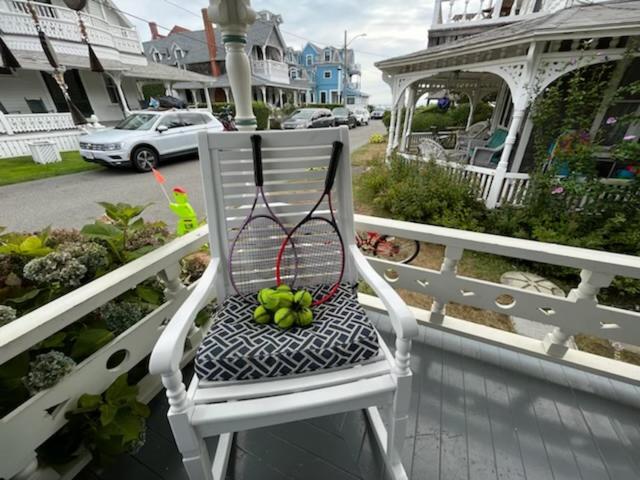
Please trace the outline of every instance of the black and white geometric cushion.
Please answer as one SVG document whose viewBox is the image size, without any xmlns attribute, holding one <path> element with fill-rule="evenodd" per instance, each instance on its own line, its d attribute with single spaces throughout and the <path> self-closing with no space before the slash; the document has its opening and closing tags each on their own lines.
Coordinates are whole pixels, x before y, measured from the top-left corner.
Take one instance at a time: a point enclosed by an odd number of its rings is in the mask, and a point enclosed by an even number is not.
<svg viewBox="0 0 640 480">
<path fill-rule="evenodd" d="M 195 362 L 195 371 L 200 379 L 209 381 L 254 380 L 267 377 L 277 377 L 308 372 L 362 362 L 378 354 L 379 348 L 376 331 L 367 318 L 365 311 L 358 303 L 354 287 L 344 283 L 329 301 L 313 308 L 314 322 L 309 328 L 294 327 L 289 330 L 282 330 L 275 325 L 259 325 L 253 321 L 253 310 L 257 307 L 238 296 L 228 297 L 215 314 L 214 323 L 198 350 Z"/>
</svg>

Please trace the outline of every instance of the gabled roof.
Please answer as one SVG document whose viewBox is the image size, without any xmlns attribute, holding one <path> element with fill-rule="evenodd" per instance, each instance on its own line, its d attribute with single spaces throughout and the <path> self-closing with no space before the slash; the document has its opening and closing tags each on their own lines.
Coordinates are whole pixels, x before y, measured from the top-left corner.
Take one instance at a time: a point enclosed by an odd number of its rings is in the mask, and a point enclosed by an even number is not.
<svg viewBox="0 0 640 480">
<path fill-rule="evenodd" d="M 185 52 L 185 56 L 180 63 L 183 64 L 204 63 L 209 61 L 209 53 L 207 44 L 206 35 L 204 30 L 189 31 L 173 31 L 164 38 L 143 42 L 143 51 L 148 58 L 154 46 L 161 53 L 165 55 L 170 52 L 174 43 L 178 45 Z M 273 21 L 268 21 L 258 18 L 250 27 L 247 34 L 247 49 L 249 50 L 255 45 L 265 46 L 269 38 L 274 30 L 278 31 Z M 221 33 L 219 28 L 214 28 L 217 49 L 216 60 L 224 61 L 225 53 Z M 175 59 L 171 58 L 170 63 Z M 284 42 L 281 36 L 279 38 Z"/>
<path fill-rule="evenodd" d="M 554 35 L 563 34 L 577 38 L 582 38 L 585 34 L 589 39 L 597 30 L 605 30 L 622 29 L 629 27 L 635 30 L 640 34 L 640 0 L 614 0 L 595 4 L 580 5 L 545 15 L 523 20 L 501 27 L 491 29 L 479 34 L 466 37 L 457 41 L 431 47 L 402 56 L 395 57 L 375 63 L 375 66 L 382 70 L 417 61 L 426 61 L 441 55 L 450 55 L 479 49 L 494 48 L 504 43 L 512 43 L 519 40 L 526 41 L 552 34 Z"/>
</svg>

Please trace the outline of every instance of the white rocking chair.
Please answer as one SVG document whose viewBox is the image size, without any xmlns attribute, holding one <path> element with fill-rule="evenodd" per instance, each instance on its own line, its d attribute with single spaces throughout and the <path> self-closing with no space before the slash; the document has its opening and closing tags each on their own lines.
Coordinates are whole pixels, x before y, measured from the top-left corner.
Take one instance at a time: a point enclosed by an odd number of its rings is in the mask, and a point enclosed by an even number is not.
<svg viewBox="0 0 640 480">
<path fill-rule="evenodd" d="M 385 459 L 388 471 L 396 480 L 407 478 L 401 459 L 411 392 L 410 350 L 411 340 L 418 332 L 415 318 L 399 296 L 373 269 L 355 245 L 348 129 L 343 127 L 295 132 L 270 131 L 262 132 L 265 190 L 276 212 L 286 225 L 295 225 L 320 196 L 333 141 L 345 143 L 336 181 L 334 204 L 347 254 L 344 283 L 355 284 L 360 277 L 371 286 L 385 306 L 396 335 L 395 356 L 391 353 L 373 327 L 373 334 L 379 344 L 378 353 L 367 361 L 298 374 L 249 380 L 210 381 L 194 376 L 188 388 L 184 386 L 179 364 L 183 354 L 186 337 L 198 312 L 216 296 L 219 306 L 235 294 L 230 285 L 227 258 L 230 240 L 247 213 L 254 193 L 250 132 L 199 134 L 200 162 L 203 176 L 212 260 L 196 287 L 165 328 L 151 355 L 150 372 L 161 375 L 170 406 L 168 418 L 190 480 L 221 480 L 225 478 L 234 432 L 343 412 L 365 409 Z M 214 459 L 211 461 L 203 438 L 220 435 Z M 377 408 L 388 407 L 388 432 Z M 271 280 L 256 282 L 256 290 L 274 284 Z"/>
</svg>

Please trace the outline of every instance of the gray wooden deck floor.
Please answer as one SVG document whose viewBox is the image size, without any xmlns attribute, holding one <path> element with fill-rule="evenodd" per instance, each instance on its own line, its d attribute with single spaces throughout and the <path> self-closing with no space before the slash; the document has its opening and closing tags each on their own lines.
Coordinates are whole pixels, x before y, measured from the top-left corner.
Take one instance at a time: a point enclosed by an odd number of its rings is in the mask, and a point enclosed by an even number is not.
<svg viewBox="0 0 640 480">
<path fill-rule="evenodd" d="M 413 364 L 414 377 L 410 424 L 404 455 L 404 463 L 410 479 L 456 479 L 625 480 L 640 479 L 640 411 L 599 397 L 525 376 L 459 355 L 416 343 L 414 347 Z M 232 452 L 228 479 L 243 480 L 301 479 L 305 480 L 384 479 L 381 461 L 361 411 L 238 433 Z M 136 455 L 123 457 L 104 470 L 89 466 L 79 478 L 95 480 L 187 480 L 165 416 L 167 408 L 165 398 L 161 393 L 151 404 L 153 410 L 145 447 Z"/>
</svg>

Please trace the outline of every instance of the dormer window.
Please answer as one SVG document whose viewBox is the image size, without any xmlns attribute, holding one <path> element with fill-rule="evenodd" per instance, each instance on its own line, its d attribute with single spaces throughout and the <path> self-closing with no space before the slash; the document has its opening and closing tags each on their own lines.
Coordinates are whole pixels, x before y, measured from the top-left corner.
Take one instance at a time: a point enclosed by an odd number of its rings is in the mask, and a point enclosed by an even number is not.
<svg viewBox="0 0 640 480">
<path fill-rule="evenodd" d="M 313 55 L 309 54 L 307 54 L 306 57 L 306 64 L 307 66 L 311 66 L 313 63 Z"/>
<path fill-rule="evenodd" d="M 325 49 L 324 54 L 324 61 L 326 62 L 330 62 L 331 60 L 331 52 L 329 49 Z"/>
<path fill-rule="evenodd" d="M 184 58 L 185 54 L 184 50 L 183 50 L 177 45 L 175 45 L 173 49 L 173 54 L 176 59 L 179 60 Z"/>
<path fill-rule="evenodd" d="M 161 62 L 162 58 L 161 54 L 160 53 L 157 49 L 153 49 L 151 53 L 152 54 L 152 58 L 155 63 L 157 63 Z"/>
<path fill-rule="evenodd" d="M 290 71 L 290 78 L 294 80 L 299 78 L 298 75 L 298 71 L 296 68 L 292 68 Z"/>
</svg>

